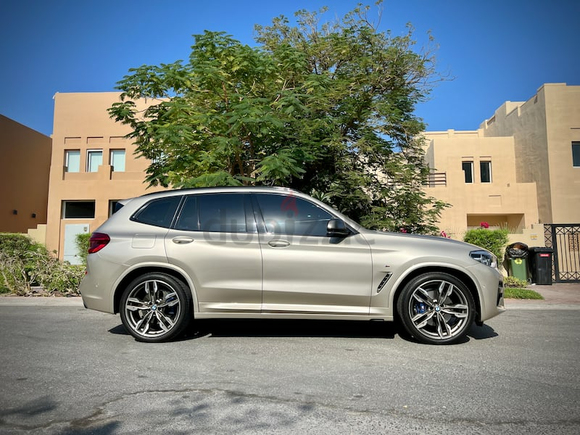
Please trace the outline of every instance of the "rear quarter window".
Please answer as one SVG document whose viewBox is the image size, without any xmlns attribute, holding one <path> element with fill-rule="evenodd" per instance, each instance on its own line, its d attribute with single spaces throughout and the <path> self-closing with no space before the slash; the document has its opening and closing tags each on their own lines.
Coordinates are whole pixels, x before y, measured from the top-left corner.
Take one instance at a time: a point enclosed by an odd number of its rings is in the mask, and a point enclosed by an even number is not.
<svg viewBox="0 0 580 435">
<path fill-rule="evenodd" d="M 173 196 L 169 197 L 156 199 L 149 202 L 142 207 L 132 216 L 131 220 L 137 222 L 150 225 L 167 228 L 170 227 L 181 199 L 181 196 Z"/>
</svg>

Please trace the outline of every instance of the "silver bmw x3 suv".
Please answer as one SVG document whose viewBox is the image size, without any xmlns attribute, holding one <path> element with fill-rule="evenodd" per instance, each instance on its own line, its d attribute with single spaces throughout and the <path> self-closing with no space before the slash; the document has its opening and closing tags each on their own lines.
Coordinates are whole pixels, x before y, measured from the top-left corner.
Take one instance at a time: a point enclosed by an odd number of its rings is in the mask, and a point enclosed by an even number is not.
<svg viewBox="0 0 580 435">
<path fill-rule="evenodd" d="M 119 314 L 127 331 L 140 341 L 159 342 L 174 338 L 181 334 L 192 319 L 225 318 L 399 320 L 407 332 L 420 342 L 434 344 L 454 343 L 462 339 L 474 322 L 480 324 L 504 311 L 502 276 L 497 269 L 497 259 L 489 252 L 465 243 L 443 238 L 368 230 L 321 202 L 290 188 L 243 187 L 178 190 L 150 194 L 120 202 L 121 208 L 93 233 L 90 240 L 87 271 L 80 288 L 86 308 Z"/>
</svg>

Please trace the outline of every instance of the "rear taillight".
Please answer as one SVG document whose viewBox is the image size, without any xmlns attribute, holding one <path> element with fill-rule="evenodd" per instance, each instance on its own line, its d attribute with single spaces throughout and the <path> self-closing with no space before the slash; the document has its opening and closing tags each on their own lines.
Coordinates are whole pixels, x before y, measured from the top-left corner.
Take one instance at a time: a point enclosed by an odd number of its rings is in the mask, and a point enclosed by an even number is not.
<svg viewBox="0 0 580 435">
<path fill-rule="evenodd" d="M 102 233 L 93 233 L 89 240 L 89 246 L 88 253 L 90 254 L 95 253 L 99 251 L 105 247 L 110 241 L 110 237 L 106 234 Z"/>
</svg>

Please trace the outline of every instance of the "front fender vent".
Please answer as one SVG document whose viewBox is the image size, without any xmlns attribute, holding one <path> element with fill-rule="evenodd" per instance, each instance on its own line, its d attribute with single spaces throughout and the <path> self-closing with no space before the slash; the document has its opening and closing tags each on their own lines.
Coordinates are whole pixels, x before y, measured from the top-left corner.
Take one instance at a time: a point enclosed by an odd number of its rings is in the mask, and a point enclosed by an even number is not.
<svg viewBox="0 0 580 435">
<path fill-rule="evenodd" d="M 392 275 L 392 273 L 388 272 L 384 277 L 380 283 L 377 288 L 377 294 L 380 293 L 391 277 Z"/>
</svg>

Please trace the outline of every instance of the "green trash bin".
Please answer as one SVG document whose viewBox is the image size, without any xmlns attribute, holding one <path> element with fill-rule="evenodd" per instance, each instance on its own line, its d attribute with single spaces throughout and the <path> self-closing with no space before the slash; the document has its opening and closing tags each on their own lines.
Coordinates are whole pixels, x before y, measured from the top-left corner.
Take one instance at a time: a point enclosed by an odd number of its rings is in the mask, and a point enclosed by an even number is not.
<svg viewBox="0 0 580 435">
<path fill-rule="evenodd" d="M 525 243 L 517 242 L 507 246 L 505 253 L 508 265 L 508 274 L 516 278 L 524 281 L 528 281 L 528 268 L 527 263 L 528 251 L 528 247 Z"/>
<path fill-rule="evenodd" d="M 527 258 L 509 258 L 508 266 L 508 273 L 509 275 L 524 281 L 527 281 L 528 277 Z"/>
</svg>

